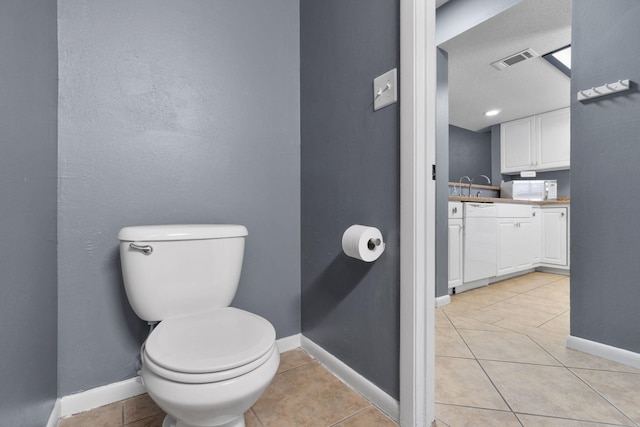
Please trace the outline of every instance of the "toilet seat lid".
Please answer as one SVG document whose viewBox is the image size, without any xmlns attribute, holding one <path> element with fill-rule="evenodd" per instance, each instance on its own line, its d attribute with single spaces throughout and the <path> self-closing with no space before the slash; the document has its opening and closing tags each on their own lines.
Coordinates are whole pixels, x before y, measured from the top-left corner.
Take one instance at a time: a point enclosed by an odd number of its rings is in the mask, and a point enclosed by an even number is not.
<svg viewBox="0 0 640 427">
<path fill-rule="evenodd" d="M 275 341 L 275 331 L 272 325 L 265 319 L 252 313 L 230 307 L 225 307 L 190 315 L 170 318 L 161 322 L 152 332 L 145 343 L 146 356 L 156 364 L 171 371 L 187 373 L 210 373 L 228 370 L 251 363 L 271 350 Z"/>
</svg>

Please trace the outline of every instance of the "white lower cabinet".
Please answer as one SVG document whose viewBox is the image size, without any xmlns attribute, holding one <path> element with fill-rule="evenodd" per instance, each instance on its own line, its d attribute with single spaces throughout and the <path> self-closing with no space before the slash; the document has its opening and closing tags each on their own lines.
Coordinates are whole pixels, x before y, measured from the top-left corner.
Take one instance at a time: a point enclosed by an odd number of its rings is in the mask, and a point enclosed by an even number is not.
<svg viewBox="0 0 640 427">
<path fill-rule="evenodd" d="M 449 202 L 448 227 L 448 245 L 449 249 L 448 264 L 448 287 L 453 288 L 463 284 L 463 206 L 461 202 Z"/>
<path fill-rule="evenodd" d="M 532 206 L 522 205 L 505 205 L 498 205 L 498 259 L 496 276 L 500 276 L 517 272 L 533 268 L 536 259 L 535 246 L 536 237 L 534 222 L 534 210 Z"/>
<path fill-rule="evenodd" d="M 451 288 L 462 285 L 463 281 L 462 273 L 463 269 L 462 255 L 463 251 L 463 219 L 449 219 L 448 224 L 449 254 L 448 275 L 448 287 Z"/>
<path fill-rule="evenodd" d="M 540 267 L 568 270 L 569 266 L 568 248 L 569 244 L 569 206 L 536 206 L 520 204 L 497 203 L 497 229 L 496 278 Z M 464 223 L 462 215 L 463 209 L 461 202 L 449 202 L 448 237 L 449 241 L 448 282 L 449 289 L 464 285 Z"/>
<path fill-rule="evenodd" d="M 542 233 L 541 263 L 560 266 L 568 266 L 568 208 L 564 207 L 557 208 L 545 208 L 541 209 L 542 215 Z"/>
</svg>

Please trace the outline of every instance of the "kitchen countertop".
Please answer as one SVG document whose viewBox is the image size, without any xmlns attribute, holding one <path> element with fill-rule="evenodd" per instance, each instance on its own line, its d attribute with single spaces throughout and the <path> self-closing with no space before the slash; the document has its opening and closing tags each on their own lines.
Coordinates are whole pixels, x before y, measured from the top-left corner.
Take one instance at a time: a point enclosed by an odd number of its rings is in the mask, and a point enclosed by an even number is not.
<svg viewBox="0 0 640 427">
<path fill-rule="evenodd" d="M 479 197 L 457 196 L 449 196 L 449 201 L 469 202 L 484 203 L 501 203 L 524 204 L 535 205 L 539 206 L 556 205 L 566 205 L 570 204 L 570 197 L 561 197 L 556 200 L 552 201 L 537 201 L 521 200 L 517 200 L 502 198 Z"/>
</svg>

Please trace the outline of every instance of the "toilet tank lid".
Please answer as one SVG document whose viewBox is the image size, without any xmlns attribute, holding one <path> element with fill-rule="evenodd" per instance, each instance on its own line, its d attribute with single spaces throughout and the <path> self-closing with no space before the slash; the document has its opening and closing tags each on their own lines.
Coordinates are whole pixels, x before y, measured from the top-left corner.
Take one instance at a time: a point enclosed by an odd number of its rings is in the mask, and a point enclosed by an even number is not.
<svg viewBox="0 0 640 427">
<path fill-rule="evenodd" d="M 226 224 L 177 224 L 173 225 L 157 225 L 131 226 L 122 228 L 118 234 L 118 239 L 122 241 L 167 241 L 192 240 L 213 239 L 239 237 L 247 236 L 248 232 L 246 227 L 242 225 Z"/>
</svg>

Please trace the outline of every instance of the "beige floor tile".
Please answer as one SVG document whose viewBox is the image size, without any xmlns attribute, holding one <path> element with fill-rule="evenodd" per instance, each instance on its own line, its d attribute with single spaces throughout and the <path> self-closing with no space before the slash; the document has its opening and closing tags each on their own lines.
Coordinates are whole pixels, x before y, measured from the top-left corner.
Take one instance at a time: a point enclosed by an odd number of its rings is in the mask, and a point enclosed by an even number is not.
<svg viewBox="0 0 640 427">
<path fill-rule="evenodd" d="M 482 309 L 481 311 L 489 311 L 494 314 L 501 315 L 506 319 L 527 325 L 537 327 L 547 322 L 555 317 L 556 315 L 540 311 L 532 308 L 514 305 L 503 301 L 504 302 L 497 303 L 487 308 Z"/>
<path fill-rule="evenodd" d="M 542 337 L 559 345 L 565 345 L 567 334 L 560 334 L 548 329 L 543 329 L 535 326 L 525 325 L 510 319 L 504 319 L 494 324 L 506 330 L 517 332 L 532 337 Z"/>
<path fill-rule="evenodd" d="M 453 328 L 453 325 L 448 317 L 445 313 L 445 311 L 440 308 L 439 308 L 435 310 L 436 328 Z"/>
<path fill-rule="evenodd" d="M 455 329 L 441 328 L 436 328 L 436 345 L 435 350 L 436 356 L 443 356 L 465 358 L 469 358 L 473 359 L 474 357 L 465 343 Z"/>
<path fill-rule="evenodd" d="M 520 277 L 511 279 L 491 284 L 490 287 L 497 289 L 501 289 L 506 290 L 513 293 L 521 294 L 540 287 L 545 285 L 538 282 L 525 280 Z"/>
<path fill-rule="evenodd" d="M 522 427 L 514 414 L 510 412 L 450 405 L 436 404 L 436 418 L 447 425 L 453 427 Z"/>
<path fill-rule="evenodd" d="M 480 310 L 470 307 L 463 303 L 453 303 L 449 305 L 441 308 L 451 318 L 456 315 L 461 315 L 474 320 L 490 324 L 493 324 L 505 318 L 504 316 L 490 311 L 491 310 Z"/>
<path fill-rule="evenodd" d="M 526 295 L 535 296 L 541 298 L 554 300 L 567 301 L 569 297 L 570 293 L 570 288 L 568 282 L 559 281 L 553 283 L 538 287 L 527 292 L 526 291 Z"/>
<path fill-rule="evenodd" d="M 640 423 L 640 374 L 616 372 L 610 372 L 579 369 L 573 369 L 574 372 L 626 415 L 637 423 Z"/>
<path fill-rule="evenodd" d="M 508 302 L 515 305 L 531 308 L 544 312 L 556 315 L 566 312 L 570 308 L 569 301 L 553 300 L 530 295 L 525 293 L 526 294 L 521 294 L 509 299 Z"/>
<path fill-rule="evenodd" d="M 370 427 L 397 427 L 398 425 L 392 420 L 373 407 L 369 407 L 348 418 L 347 419 L 336 424 L 333 426 L 340 427 L 361 427 L 365 426 Z"/>
<path fill-rule="evenodd" d="M 562 335 L 566 337 L 570 334 L 570 314 L 568 310 L 547 322 L 541 325 L 540 324 L 540 329 Z"/>
<path fill-rule="evenodd" d="M 487 322 L 482 321 L 469 317 L 464 314 L 459 313 L 455 312 L 451 312 L 447 314 L 452 323 L 456 329 L 470 329 L 474 330 L 495 331 L 505 331 L 505 329 Z"/>
<path fill-rule="evenodd" d="M 345 385 L 317 363 L 312 363 L 276 375 L 268 388 L 252 409 L 263 426 L 267 427 L 274 426 L 280 427 L 291 426 L 324 426 L 333 424 L 368 406 L 368 402 Z"/>
<path fill-rule="evenodd" d="M 464 405 L 491 409 L 508 410 L 508 407 L 476 360 L 442 357 L 436 357 L 436 388 L 435 399 L 437 403 L 457 405 Z"/>
<path fill-rule="evenodd" d="M 314 359 L 310 356 L 303 350 L 299 348 L 293 350 L 285 352 L 280 354 L 280 364 L 277 373 L 284 372 L 310 363 L 314 363 Z"/>
<path fill-rule="evenodd" d="M 560 364 L 535 342 L 525 335 L 513 332 L 480 331 L 470 330 L 459 330 L 460 334 L 477 359 L 513 362 L 559 366 Z"/>
<path fill-rule="evenodd" d="M 564 340 L 560 341 L 554 340 L 547 337 L 537 336 L 533 335 L 531 338 L 565 366 L 571 368 L 578 368 L 618 372 L 627 372 L 640 374 L 640 370 L 602 358 L 568 348 L 566 346 Z"/>
<path fill-rule="evenodd" d="M 122 402 L 117 402 L 112 404 L 106 405 L 96 409 L 78 414 L 66 419 L 63 419 L 58 427 L 122 427 L 123 423 L 123 407 Z"/>
<path fill-rule="evenodd" d="M 594 423 L 582 421 L 547 417 L 536 416 L 530 415 L 516 414 L 520 420 L 524 427 L 611 427 L 611 424 Z"/>
<path fill-rule="evenodd" d="M 129 424 L 125 424 L 125 427 L 161 427 L 165 417 L 165 413 L 161 413 L 133 422 Z"/>
<path fill-rule="evenodd" d="M 634 425 L 631 421 L 595 392 L 566 368 L 536 365 L 529 365 L 504 362 L 480 361 L 495 385 L 506 400 L 514 412 L 605 423 L 617 423 L 623 425 Z"/>
<path fill-rule="evenodd" d="M 262 425 L 255 414 L 252 409 L 251 409 L 244 414 L 245 422 L 245 427 L 262 427 Z"/>
<path fill-rule="evenodd" d="M 154 416 L 158 414 L 164 414 L 163 412 L 149 396 L 146 392 L 140 395 L 123 401 L 123 416 L 124 424 L 126 425 L 134 422 L 140 420 Z"/>
</svg>

